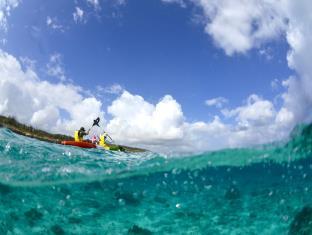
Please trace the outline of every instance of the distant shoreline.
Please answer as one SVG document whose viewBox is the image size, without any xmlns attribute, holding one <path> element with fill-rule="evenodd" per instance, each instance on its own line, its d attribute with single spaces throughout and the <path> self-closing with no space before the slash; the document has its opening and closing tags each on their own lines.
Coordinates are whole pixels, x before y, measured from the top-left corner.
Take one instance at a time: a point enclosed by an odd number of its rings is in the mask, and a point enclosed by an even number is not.
<svg viewBox="0 0 312 235">
<path fill-rule="evenodd" d="M 58 134 L 52 134 L 42 130 L 34 128 L 30 126 L 23 124 L 19 122 L 13 117 L 7 117 L 0 115 L 0 128 L 6 128 L 17 134 L 28 137 L 37 139 L 43 141 L 52 143 L 61 144 L 62 141 L 67 140 L 74 140 L 74 138 L 70 136 Z M 143 149 L 125 146 L 120 146 L 122 147 L 128 152 L 145 152 L 148 150 Z"/>
</svg>

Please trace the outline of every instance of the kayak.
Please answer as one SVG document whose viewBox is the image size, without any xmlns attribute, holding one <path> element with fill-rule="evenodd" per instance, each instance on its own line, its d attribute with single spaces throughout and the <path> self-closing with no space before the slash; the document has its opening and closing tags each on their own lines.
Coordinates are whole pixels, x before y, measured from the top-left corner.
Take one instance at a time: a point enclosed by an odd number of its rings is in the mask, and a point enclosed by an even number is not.
<svg viewBox="0 0 312 235">
<path fill-rule="evenodd" d="M 109 145 L 101 146 L 103 145 L 98 145 L 97 147 L 105 150 L 114 151 L 125 151 L 123 147 L 116 145 Z"/>
<path fill-rule="evenodd" d="M 66 145 L 74 146 L 82 148 L 101 148 L 106 150 L 115 151 L 125 151 L 123 147 L 116 145 L 110 145 L 102 146 L 98 145 L 85 141 L 73 141 L 69 140 L 67 141 L 62 141 L 61 144 Z"/>
<path fill-rule="evenodd" d="M 92 143 L 84 141 L 63 141 L 60 143 L 64 145 L 68 145 L 84 148 L 96 148 L 96 145 Z"/>
</svg>

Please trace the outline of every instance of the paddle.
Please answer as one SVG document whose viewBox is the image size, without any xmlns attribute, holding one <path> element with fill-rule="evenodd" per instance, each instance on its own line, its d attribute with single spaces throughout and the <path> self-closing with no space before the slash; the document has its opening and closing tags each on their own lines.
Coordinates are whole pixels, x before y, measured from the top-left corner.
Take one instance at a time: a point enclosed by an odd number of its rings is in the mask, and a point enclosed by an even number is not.
<svg viewBox="0 0 312 235">
<path fill-rule="evenodd" d="M 96 126 L 101 127 L 99 126 L 100 118 L 99 117 L 97 118 L 93 121 L 93 123 L 92 127 L 96 125 Z"/>
<path fill-rule="evenodd" d="M 105 132 L 108 138 L 110 139 L 111 143 L 114 143 L 114 140 L 108 135 L 109 134 Z"/>
<path fill-rule="evenodd" d="M 93 124 L 91 128 L 90 128 L 88 132 L 92 129 L 92 127 L 96 126 L 100 127 L 99 122 L 100 122 L 100 118 L 99 117 L 97 118 L 93 121 Z M 114 140 L 108 135 L 109 134 L 105 132 L 107 137 L 109 138 L 112 143 L 114 143 Z"/>
<path fill-rule="evenodd" d="M 100 118 L 99 117 L 97 118 L 93 121 L 93 125 L 89 128 L 88 132 L 89 134 L 89 132 L 92 128 L 92 127 L 96 126 L 101 127 L 99 126 Z"/>
</svg>

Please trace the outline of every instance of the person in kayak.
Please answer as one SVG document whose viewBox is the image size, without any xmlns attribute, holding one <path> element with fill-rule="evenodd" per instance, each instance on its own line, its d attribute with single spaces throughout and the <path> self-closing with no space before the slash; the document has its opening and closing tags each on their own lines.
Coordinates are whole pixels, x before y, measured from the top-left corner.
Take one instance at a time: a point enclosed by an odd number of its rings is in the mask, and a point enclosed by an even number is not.
<svg viewBox="0 0 312 235">
<path fill-rule="evenodd" d="M 105 148 L 108 147 L 106 140 L 108 135 L 105 131 L 101 136 L 100 134 L 100 138 L 99 145 Z"/>
<path fill-rule="evenodd" d="M 126 150 L 121 146 L 120 146 L 112 143 L 114 142 L 112 138 L 105 132 L 101 135 L 100 134 L 99 144 L 98 142 L 99 146 L 100 146 L 107 150 L 116 151 L 121 151 L 125 152 Z"/>
<path fill-rule="evenodd" d="M 88 135 L 90 130 L 89 130 L 86 132 L 84 128 L 85 127 L 81 127 L 78 131 L 75 131 L 74 137 L 75 141 L 83 141 L 83 137 L 87 135 Z"/>
<path fill-rule="evenodd" d="M 98 144 L 99 141 L 97 140 L 99 139 L 98 136 L 94 135 L 93 135 L 91 139 L 91 142 L 94 144 Z"/>
<path fill-rule="evenodd" d="M 113 141 L 111 137 L 105 132 L 101 135 L 100 136 L 99 145 L 105 148 L 105 149 L 109 148 L 109 142 L 112 142 Z"/>
</svg>

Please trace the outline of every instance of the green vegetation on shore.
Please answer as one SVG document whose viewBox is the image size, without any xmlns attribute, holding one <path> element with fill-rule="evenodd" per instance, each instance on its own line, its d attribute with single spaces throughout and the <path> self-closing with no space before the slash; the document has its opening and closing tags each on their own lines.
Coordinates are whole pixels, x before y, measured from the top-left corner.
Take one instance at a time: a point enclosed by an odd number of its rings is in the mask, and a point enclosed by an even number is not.
<svg viewBox="0 0 312 235">
<path fill-rule="evenodd" d="M 34 128 L 30 126 L 20 123 L 13 117 L 7 117 L 0 115 L 0 127 L 4 127 L 20 135 L 21 135 L 47 142 L 60 144 L 62 142 L 60 141 L 69 140 L 74 140 L 74 138 L 70 136 L 58 134 L 52 134 L 42 130 Z M 129 152 L 143 152 L 148 151 L 143 149 L 119 145 L 126 151 Z M 114 145 L 112 146 L 116 146 L 118 145 Z"/>
<path fill-rule="evenodd" d="M 1 116 L 0 114 L 0 126 L 7 128 L 16 133 L 25 136 L 38 139 L 43 141 L 55 143 L 61 143 L 61 141 L 66 140 L 74 140 L 73 137 L 57 134 L 52 134 L 32 127 L 18 122 L 14 117 L 9 117 Z"/>
</svg>

